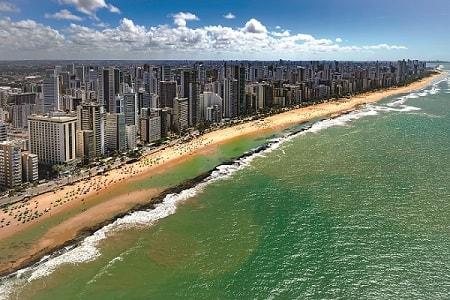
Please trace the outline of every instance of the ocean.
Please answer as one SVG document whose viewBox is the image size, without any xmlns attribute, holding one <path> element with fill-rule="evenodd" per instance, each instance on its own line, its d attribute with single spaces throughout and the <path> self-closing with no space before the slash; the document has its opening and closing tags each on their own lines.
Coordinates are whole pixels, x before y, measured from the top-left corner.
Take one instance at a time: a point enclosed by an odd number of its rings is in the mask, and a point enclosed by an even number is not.
<svg viewBox="0 0 450 300">
<path fill-rule="evenodd" d="M 233 162 L 218 167 L 202 182 L 178 194 L 170 195 L 153 210 L 134 212 L 101 229 L 81 242 L 45 258 L 41 262 L 2 279 L 0 283 L 0 298 L 27 299 L 348 299 L 448 299 L 450 291 L 450 86 L 447 78 L 417 92 L 391 97 L 339 117 L 300 125 L 278 134 L 245 142 L 249 152 Z M 238 140 L 223 147 L 239 156 L 244 148 Z"/>
</svg>

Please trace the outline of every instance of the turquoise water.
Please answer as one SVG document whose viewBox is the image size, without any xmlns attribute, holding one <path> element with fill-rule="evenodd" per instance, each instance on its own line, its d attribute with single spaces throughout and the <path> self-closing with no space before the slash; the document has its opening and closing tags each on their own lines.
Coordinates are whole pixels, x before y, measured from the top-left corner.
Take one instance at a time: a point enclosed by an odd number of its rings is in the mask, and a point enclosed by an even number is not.
<svg viewBox="0 0 450 300">
<path fill-rule="evenodd" d="M 275 143 L 271 149 L 216 172 L 208 182 L 171 198 L 155 211 L 137 213 L 97 234 L 80 247 L 23 272 L 21 279 L 13 278 L 3 281 L 3 291 L 14 291 L 8 296 L 21 299 L 234 299 L 322 299 L 327 298 L 358 299 L 362 298 L 377 299 L 446 299 L 450 293 L 450 91 L 448 81 L 443 81 L 433 87 L 402 97 L 393 97 L 349 115 L 315 124 L 309 131 Z"/>
</svg>

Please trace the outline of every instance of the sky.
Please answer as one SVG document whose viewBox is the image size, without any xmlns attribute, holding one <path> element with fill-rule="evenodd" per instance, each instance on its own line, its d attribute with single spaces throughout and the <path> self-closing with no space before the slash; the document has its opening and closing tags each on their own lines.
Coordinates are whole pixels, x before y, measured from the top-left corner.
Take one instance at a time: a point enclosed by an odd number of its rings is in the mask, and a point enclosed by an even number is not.
<svg viewBox="0 0 450 300">
<path fill-rule="evenodd" d="M 0 60 L 41 59 L 134 59 L 253 60 L 330 60 L 394 60 L 406 58 L 430 60 L 450 60 L 450 43 L 449 34 L 450 0 L 240 0 L 9 0 L 0 0 Z"/>
</svg>

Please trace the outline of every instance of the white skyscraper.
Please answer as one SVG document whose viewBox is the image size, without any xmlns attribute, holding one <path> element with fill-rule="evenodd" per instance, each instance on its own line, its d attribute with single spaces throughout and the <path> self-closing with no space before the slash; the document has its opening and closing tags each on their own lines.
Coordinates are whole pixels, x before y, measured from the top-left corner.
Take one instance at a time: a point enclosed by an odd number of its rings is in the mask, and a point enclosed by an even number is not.
<svg viewBox="0 0 450 300">
<path fill-rule="evenodd" d="M 66 163 L 75 160 L 76 140 L 76 128 L 77 118 L 69 116 L 45 116 L 33 115 L 29 117 L 29 121 L 30 149 L 32 154 L 36 154 L 40 162 L 47 165 Z"/>
<path fill-rule="evenodd" d="M 222 99 L 218 94 L 210 92 L 205 92 L 200 95 L 201 111 L 201 119 L 203 120 L 207 120 L 207 114 L 208 108 L 212 108 L 216 106 L 221 112 L 222 108 L 222 104 L 223 100 Z"/>
</svg>

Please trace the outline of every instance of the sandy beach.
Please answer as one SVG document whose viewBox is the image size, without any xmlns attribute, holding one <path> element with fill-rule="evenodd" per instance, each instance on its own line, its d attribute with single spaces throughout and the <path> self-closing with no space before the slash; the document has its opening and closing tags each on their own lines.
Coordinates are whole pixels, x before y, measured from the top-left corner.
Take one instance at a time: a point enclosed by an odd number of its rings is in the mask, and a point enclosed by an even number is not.
<svg viewBox="0 0 450 300">
<path fill-rule="evenodd" d="M 117 193 L 123 187 L 142 178 L 162 173 L 180 164 L 194 155 L 214 151 L 217 146 L 238 138 L 251 135 L 263 135 L 290 127 L 294 125 L 322 117 L 332 116 L 353 110 L 364 104 L 376 102 L 386 97 L 415 91 L 429 85 L 443 75 L 436 74 L 406 86 L 358 95 L 349 99 L 345 98 L 337 100 L 288 111 L 258 120 L 248 122 L 207 133 L 183 144 L 169 147 L 147 156 L 136 162 L 110 171 L 106 174 L 93 177 L 88 180 L 65 186 L 52 193 L 47 193 L 13 205 L 0 211 L 0 240 L 8 239 L 37 226 L 42 220 L 61 216 L 62 221 L 45 232 L 38 242 L 16 256 L 0 261 L 0 274 L 6 274 L 18 269 L 40 258 L 46 254 L 73 240 L 87 229 L 97 226 L 122 214 L 139 205 L 150 202 L 164 191 L 159 188 L 140 190 L 124 194 Z M 104 195 L 106 200 L 95 200 L 95 205 L 87 205 L 100 195 Z M 64 214 L 74 210 L 78 211 L 75 215 L 64 219 Z"/>
</svg>

